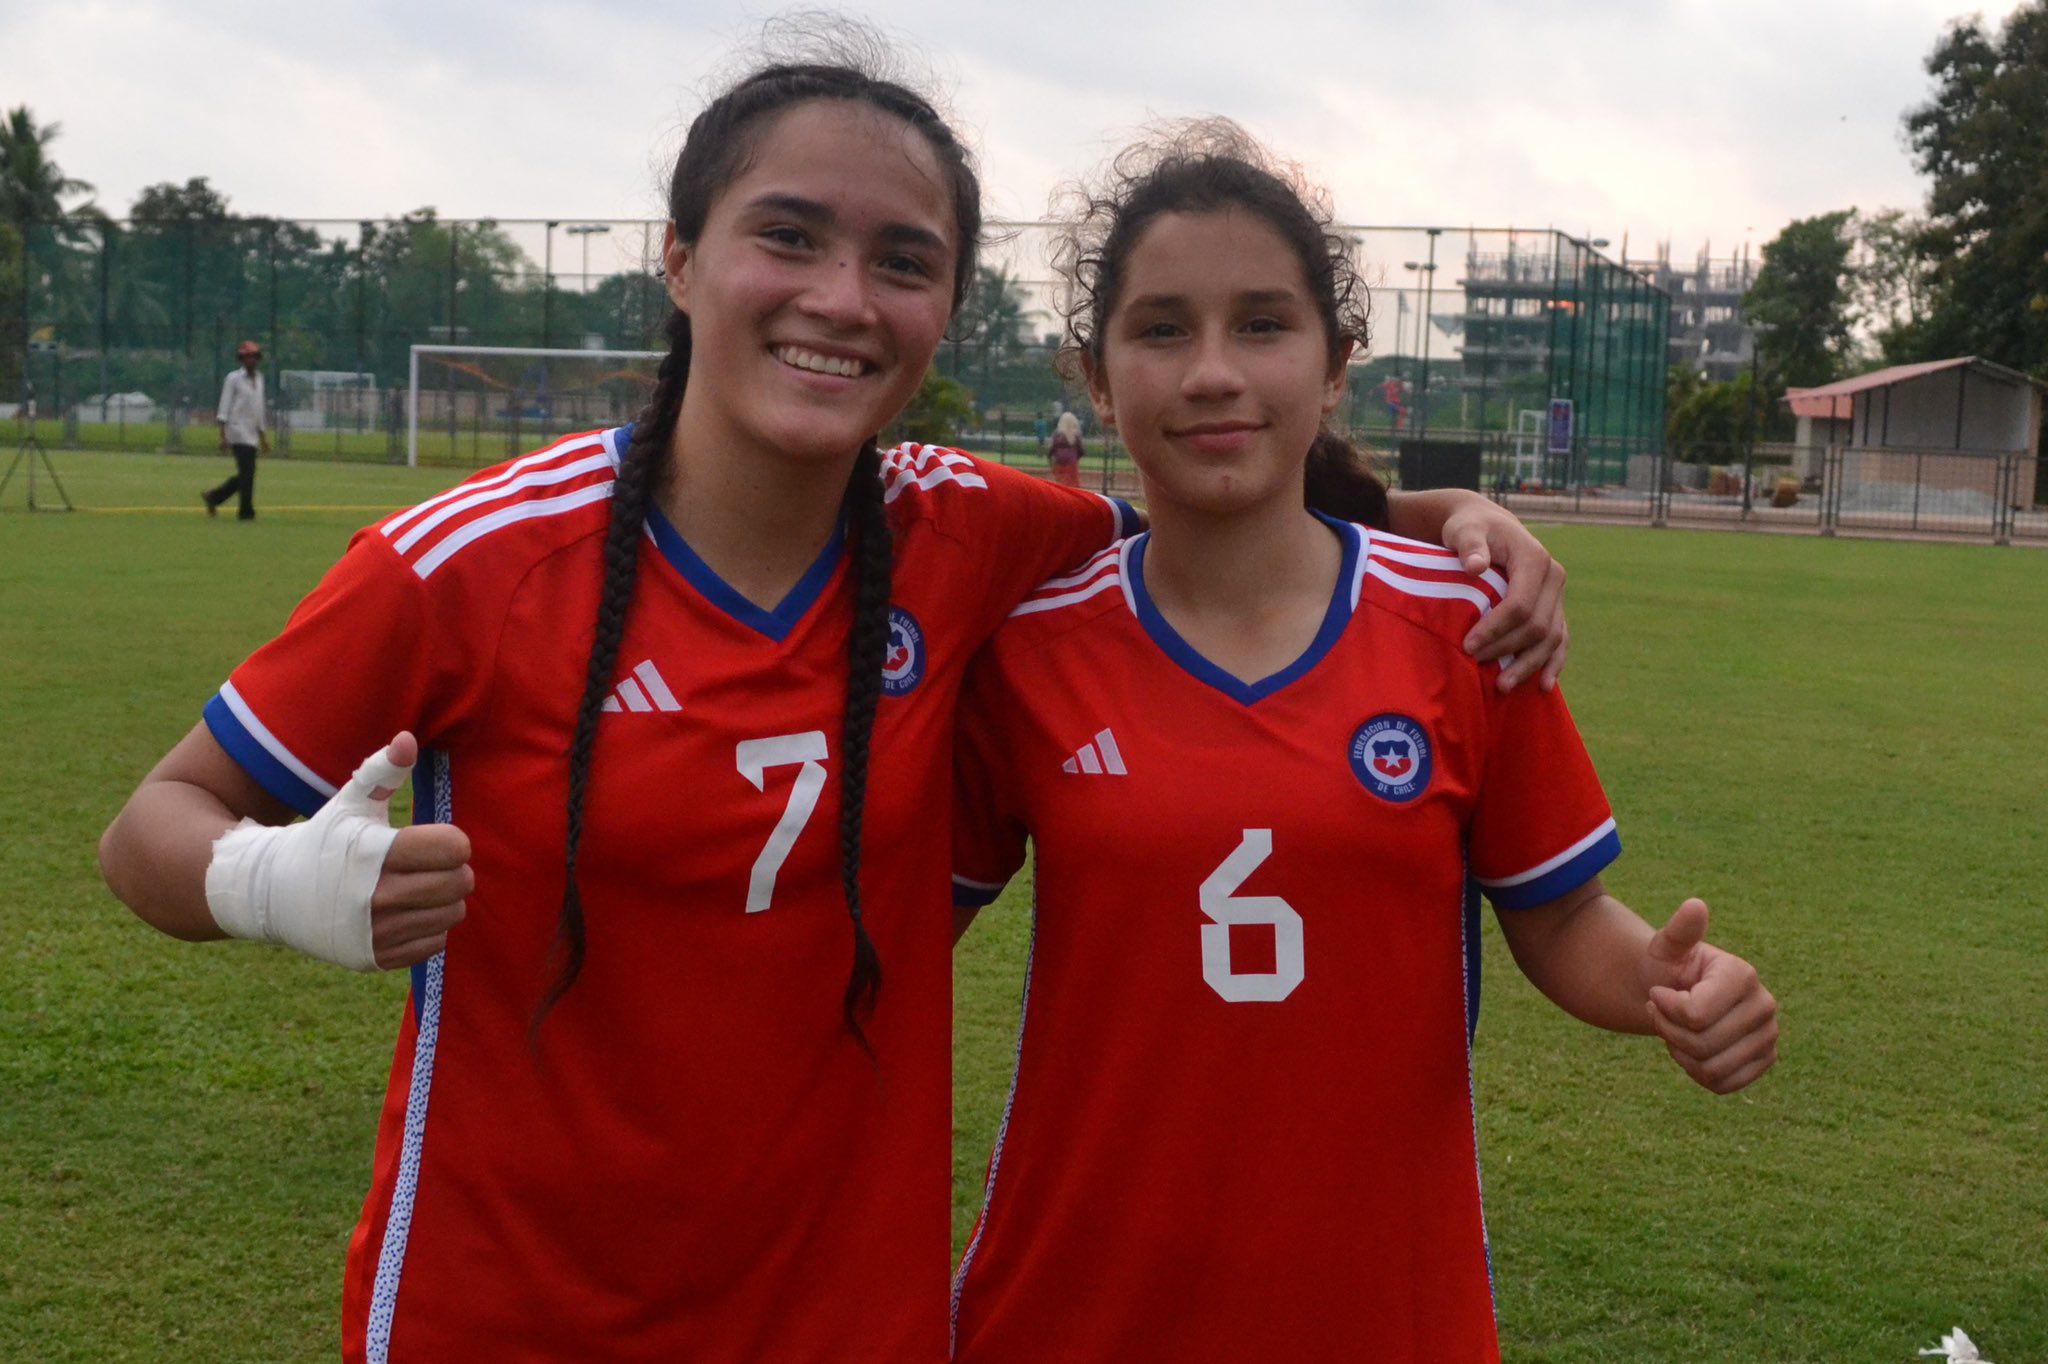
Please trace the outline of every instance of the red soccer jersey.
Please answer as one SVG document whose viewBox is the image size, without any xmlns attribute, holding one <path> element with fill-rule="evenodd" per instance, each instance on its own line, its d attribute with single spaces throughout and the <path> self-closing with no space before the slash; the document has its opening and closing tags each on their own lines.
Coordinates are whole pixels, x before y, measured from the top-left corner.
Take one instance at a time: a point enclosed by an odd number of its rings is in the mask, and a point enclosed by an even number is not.
<svg viewBox="0 0 2048 1364">
<path fill-rule="evenodd" d="M 964 1361 L 1497 1360 L 1470 1094 L 1468 1010 L 1476 996 L 1476 928 L 1468 874 L 1505 910 L 1545 902 L 1584 882 L 1620 851 L 1609 809 L 1561 697 L 1529 686 L 1502 698 L 1459 641 L 1504 584 L 1470 576 L 1443 550 L 1337 522 L 1344 567 L 1321 630 L 1301 660 L 1249 686 L 1193 653 L 1145 595 L 1143 537 L 1124 542 L 1024 601 L 976 666 L 963 703 L 955 897 L 983 903 L 1020 867 L 1027 834 L 1035 854 L 1035 923 L 1016 1078 L 989 1171 L 985 1211 L 955 1279 L 957 1357 Z"/>
<path fill-rule="evenodd" d="M 377 1143 L 373 1184 L 348 1255 L 343 1350 L 350 1360 L 912 1360 L 944 1357 L 949 1249 L 950 777 L 956 701 L 966 661 L 1034 582 L 1112 539 L 1119 509 L 944 449 L 907 446 L 885 458 L 888 510 L 897 539 L 888 666 L 872 743 L 863 878 L 866 919 L 885 973 L 866 1058 L 841 1023 L 853 941 L 839 873 L 839 767 L 853 581 L 837 538 L 776 610 L 759 610 L 718 579 L 657 513 L 652 516 L 614 688 L 599 724 L 578 869 L 589 935 L 586 965 L 531 1046 L 528 1027 L 555 966 L 570 738 L 587 668 L 620 430 L 571 437 L 366 529 L 277 638 L 237 669 L 205 712 L 214 736 L 266 787 L 301 811 L 315 809 L 365 754 L 408 727 L 427 751 L 415 782 L 422 817 L 457 821 L 473 839 L 476 891 L 444 954 L 415 970 Z"/>
</svg>

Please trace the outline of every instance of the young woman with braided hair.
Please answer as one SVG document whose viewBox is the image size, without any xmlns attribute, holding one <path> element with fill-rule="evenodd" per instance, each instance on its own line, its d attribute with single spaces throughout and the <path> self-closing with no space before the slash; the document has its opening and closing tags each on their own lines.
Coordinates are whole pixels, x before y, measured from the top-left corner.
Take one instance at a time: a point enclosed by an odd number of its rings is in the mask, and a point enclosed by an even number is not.
<svg viewBox="0 0 2048 1364">
<path fill-rule="evenodd" d="M 921 1360 L 947 1351 L 950 1094 L 949 785 L 955 703 L 966 660 L 1034 584 L 1128 530 L 1126 508 L 942 449 L 875 445 L 916 388 L 974 271 L 979 189 L 967 154 L 930 105 L 900 85 L 831 62 L 769 65 L 736 82 L 694 122 L 671 181 L 665 258 L 671 347 L 648 410 L 632 426 L 573 436 L 367 528 L 281 634 L 235 671 L 197 726 L 147 778 L 101 842 L 108 883 L 146 921 L 180 938 L 267 938 L 357 969 L 413 969 L 366 1206 L 349 1251 L 342 1338 L 348 1359 Z M 1490 637 L 1532 671 L 1561 644 L 1554 565 L 1513 521 L 1478 504 L 1424 495 L 1403 505 L 1419 531 L 1523 564 L 1527 619 Z M 393 833 L 382 804 L 416 762 L 418 825 Z"/>
</svg>

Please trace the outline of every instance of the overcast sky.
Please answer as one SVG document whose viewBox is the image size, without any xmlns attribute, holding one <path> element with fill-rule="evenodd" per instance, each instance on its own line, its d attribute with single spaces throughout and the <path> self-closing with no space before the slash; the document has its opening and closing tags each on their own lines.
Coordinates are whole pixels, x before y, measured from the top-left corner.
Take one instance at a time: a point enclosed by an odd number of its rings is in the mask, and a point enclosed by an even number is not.
<svg viewBox="0 0 2048 1364">
<path fill-rule="evenodd" d="M 1969 7 L 1954 0 L 1468 0 L 1436 5 L 1280 0 L 1033 0 L 989 6 L 962 0 L 874 0 L 855 9 L 916 46 L 981 149 L 993 215 L 1040 217 L 1050 185 L 1100 160 L 1116 133 L 1163 114 L 1229 113 L 1332 188 L 1341 217 L 1356 223 L 1547 227 L 1628 242 L 1633 257 L 1665 239 L 1684 260 L 1710 240 L 1717 255 L 1767 239 L 1790 219 L 1838 208 L 1918 207 L 1923 193 L 1900 137 L 1900 114 L 1929 91 L 1923 64 L 1950 17 L 1975 10 L 2000 20 L 2018 0 Z M 659 168 L 714 73 L 776 7 L 719 0 L 615 0 L 207 5 L 150 0 L 0 0 L 0 103 L 63 125 L 53 151 L 66 172 L 95 184 L 100 205 L 120 214 L 145 184 L 205 174 L 241 212 L 300 217 L 377 218 L 432 204 L 445 216 L 584 218 L 657 216 Z"/>
</svg>

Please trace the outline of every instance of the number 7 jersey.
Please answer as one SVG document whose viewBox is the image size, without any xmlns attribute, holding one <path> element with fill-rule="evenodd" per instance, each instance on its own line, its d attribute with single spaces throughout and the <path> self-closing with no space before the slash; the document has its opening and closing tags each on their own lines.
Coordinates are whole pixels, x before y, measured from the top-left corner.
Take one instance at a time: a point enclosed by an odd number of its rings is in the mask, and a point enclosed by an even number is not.
<svg viewBox="0 0 2048 1364">
<path fill-rule="evenodd" d="M 1333 521 L 1344 563 L 1319 633 L 1303 657 L 1273 677 L 1248 685 L 1206 662 L 1178 637 L 1144 590 L 1145 536 L 1124 542 L 1025 600 L 972 670 L 962 708 L 955 900 L 983 903 L 1020 867 L 1027 835 L 1034 851 L 1035 924 L 1015 1082 L 989 1170 L 985 1210 L 955 1279 L 957 1357 L 962 1361 L 1497 1359 L 1471 1104 L 1468 1046 L 1478 987 L 1474 881 L 1507 913 L 1582 885 L 1620 851 L 1611 814 L 1561 697 L 1529 686 L 1503 698 L 1460 640 L 1504 584 L 1469 575 L 1443 550 Z"/>
<path fill-rule="evenodd" d="M 414 782 L 420 816 L 456 822 L 471 837 L 476 888 L 445 952 L 415 971 L 387 1093 L 370 1192 L 348 1256 L 343 1356 L 373 1361 L 510 1359 L 895 1361 L 943 1358 L 950 1249 L 948 799 L 956 698 L 967 660 L 1035 581 L 1110 542 L 1119 518 L 1112 504 L 946 450 L 908 445 L 884 457 L 885 502 L 896 540 L 888 655 L 871 748 L 861 886 L 884 976 L 864 1055 L 840 1019 L 853 950 L 838 843 L 852 566 L 836 538 L 780 604 L 764 610 L 728 587 L 655 512 L 594 747 L 578 872 L 588 943 L 582 975 L 533 1033 L 535 1011 L 558 966 L 570 739 L 588 668 L 614 473 L 624 428 L 572 437 L 365 529 L 280 635 L 234 672 L 205 714 L 215 738 L 276 796 L 307 811 L 398 728 L 413 728 L 427 752 Z"/>
</svg>

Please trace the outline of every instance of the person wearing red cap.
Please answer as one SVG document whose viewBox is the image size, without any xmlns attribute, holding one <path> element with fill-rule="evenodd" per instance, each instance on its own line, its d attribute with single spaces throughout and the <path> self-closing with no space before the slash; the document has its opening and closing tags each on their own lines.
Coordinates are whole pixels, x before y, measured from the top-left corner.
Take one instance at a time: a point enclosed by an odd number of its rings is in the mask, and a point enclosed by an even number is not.
<svg viewBox="0 0 2048 1364">
<path fill-rule="evenodd" d="M 260 370 L 262 351 L 254 340 L 245 340 L 237 347 L 238 368 L 227 375 L 216 410 L 221 452 L 233 454 L 237 471 L 220 485 L 201 494 L 209 516 L 217 515 L 218 507 L 232 497 L 239 496 L 238 519 L 254 519 L 253 492 L 257 453 L 268 453 L 264 388 Z"/>
</svg>

